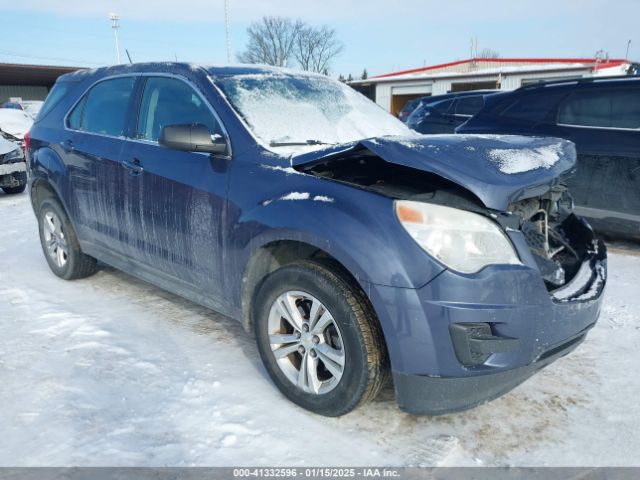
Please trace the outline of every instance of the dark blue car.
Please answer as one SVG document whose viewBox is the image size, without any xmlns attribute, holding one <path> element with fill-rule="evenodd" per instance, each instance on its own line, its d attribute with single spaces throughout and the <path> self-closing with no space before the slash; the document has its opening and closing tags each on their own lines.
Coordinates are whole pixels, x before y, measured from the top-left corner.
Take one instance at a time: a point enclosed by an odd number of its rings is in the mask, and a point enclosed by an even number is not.
<svg viewBox="0 0 640 480">
<path fill-rule="evenodd" d="M 640 76 L 626 76 L 557 81 L 529 85 L 516 90 L 487 97 L 486 107 L 456 130 L 460 133 L 514 134 L 565 138 L 575 143 L 578 157 L 576 173 L 566 180 L 576 203 L 576 212 L 586 217 L 597 230 L 613 236 L 622 236 L 640 239 Z"/>
<path fill-rule="evenodd" d="M 452 93 L 422 98 L 419 104 L 408 117 L 406 121 L 407 126 L 417 132 L 425 134 L 431 134 L 454 133 L 456 128 L 468 120 L 483 108 L 485 97 L 496 92 L 496 90 L 478 90 Z"/>
<path fill-rule="evenodd" d="M 67 280 L 92 275 L 98 260 L 241 321 L 255 335 L 266 370 L 284 395 L 300 406 L 323 415 L 339 416 L 374 398 L 391 374 L 400 408 L 413 413 L 438 414 L 465 409 L 499 396 L 579 344 L 598 318 L 606 275 L 606 252 L 586 222 L 571 212 L 571 203 L 561 178 L 574 167 L 575 149 L 569 141 L 520 137 L 420 136 L 349 87 L 323 76 L 261 67 L 204 67 L 181 64 L 139 64 L 72 73 L 58 79 L 28 137 L 29 189 L 45 257 L 53 273 Z"/>
</svg>

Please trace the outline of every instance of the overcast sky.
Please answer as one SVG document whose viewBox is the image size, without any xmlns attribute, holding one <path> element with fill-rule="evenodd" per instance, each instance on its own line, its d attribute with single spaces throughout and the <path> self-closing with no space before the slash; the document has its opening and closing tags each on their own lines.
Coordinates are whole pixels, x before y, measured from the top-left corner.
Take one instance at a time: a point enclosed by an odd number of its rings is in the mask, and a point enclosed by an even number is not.
<svg viewBox="0 0 640 480">
<path fill-rule="evenodd" d="M 345 46 L 344 51 L 332 64 L 331 74 L 359 75 L 365 67 L 371 75 L 461 59 L 470 57 L 470 38 L 478 38 L 478 49 L 491 48 L 505 57 L 592 57 L 597 50 L 605 50 L 613 57 L 624 58 L 628 40 L 632 40 L 629 57 L 640 61 L 640 0 L 442 0 L 438 1 L 424 0 L 229 0 L 233 52 L 237 53 L 244 48 L 246 27 L 266 14 L 300 18 L 312 24 L 327 24 L 334 28 Z M 224 0 L 0 0 L 3 23 L 0 48 L 0 62 L 94 66 L 115 63 L 115 47 L 108 14 L 116 11 L 121 18 L 119 31 L 123 58 L 127 48 L 135 61 L 174 60 L 220 64 L 225 62 Z"/>
</svg>

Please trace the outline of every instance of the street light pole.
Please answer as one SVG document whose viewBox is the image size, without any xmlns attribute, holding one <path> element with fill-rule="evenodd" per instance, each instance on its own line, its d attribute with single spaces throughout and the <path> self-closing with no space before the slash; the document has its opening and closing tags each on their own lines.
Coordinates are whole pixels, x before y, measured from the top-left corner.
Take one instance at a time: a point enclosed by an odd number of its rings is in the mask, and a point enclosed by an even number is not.
<svg viewBox="0 0 640 480">
<path fill-rule="evenodd" d="M 226 43 L 227 63 L 230 64 L 231 62 L 231 43 L 229 23 L 228 0 L 224 0 L 224 5 L 225 25 Z"/>
<path fill-rule="evenodd" d="M 117 65 L 121 63 L 120 57 L 119 44 L 118 34 L 117 32 L 119 27 L 118 23 L 119 17 L 117 14 L 113 13 L 110 14 L 110 19 L 112 23 L 112 28 L 114 32 L 116 52 Z"/>
</svg>

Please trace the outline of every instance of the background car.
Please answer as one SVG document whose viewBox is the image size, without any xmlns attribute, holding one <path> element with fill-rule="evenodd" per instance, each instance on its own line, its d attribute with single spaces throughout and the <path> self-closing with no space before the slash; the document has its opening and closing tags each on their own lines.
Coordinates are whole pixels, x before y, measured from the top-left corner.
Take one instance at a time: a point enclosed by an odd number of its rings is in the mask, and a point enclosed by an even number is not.
<svg viewBox="0 0 640 480">
<path fill-rule="evenodd" d="M 548 82 L 526 86 L 511 92 L 488 97 L 484 108 L 457 129 L 457 133 L 480 133 L 513 134 L 559 137 L 573 141 L 576 145 L 578 155 L 577 172 L 566 181 L 576 202 L 576 211 L 589 219 L 594 227 L 605 233 L 640 238 L 640 77 L 625 76 Z"/>
<path fill-rule="evenodd" d="M 459 92 L 422 98 L 419 104 L 409 116 L 406 123 L 412 129 L 420 133 L 429 134 L 454 133 L 456 128 L 483 108 L 485 96 L 496 92 L 496 90 L 479 90 L 477 91 Z"/>
<path fill-rule="evenodd" d="M 409 100 L 400 111 L 398 114 L 398 117 L 401 121 L 406 123 L 407 120 L 411 114 L 419 104 L 422 98 L 416 98 L 418 99 Z"/>
<path fill-rule="evenodd" d="M 0 108 L 5 108 L 9 109 L 22 110 L 34 120 L 42 106 L 44 102 L 39 100 L 21 100 L 19 101 L 11 101 L 3 103 Z"/>
<path fill-rule="evenodd" d="M 16 194 L 25 191 L 27 181 L 25 156 L 22 149 L 15 143 L 0 137 L 0 186 L 6 194 Z"/>
<path fill-rule="evenodd" d="M 27 114 L 21 110 L 6 108 L 0 108 L 0 136 L 6 139 L 17 143 L 22 147 L 25 136 L 33 124 L 33 119 Z"/>
</svg>

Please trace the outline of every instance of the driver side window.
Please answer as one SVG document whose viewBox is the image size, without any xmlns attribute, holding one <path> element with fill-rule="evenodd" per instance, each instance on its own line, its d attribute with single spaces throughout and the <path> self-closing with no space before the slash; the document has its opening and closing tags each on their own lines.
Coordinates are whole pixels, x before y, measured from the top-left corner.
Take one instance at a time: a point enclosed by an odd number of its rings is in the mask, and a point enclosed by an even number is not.
<svg viewBox="0 0 640 480">
<path fill-rule="evenodd" d="M 146 81 L 137 124 L 137 138 L 152 141 L 158 141 L 162 127 L 169 125 L 188 124 L 198 123 L 207 126 L 211 135 L 223 133 L 216 119 L 200 95 L 190 86 L 184 82 L 174 78 L 164 77 L 149 77 Z"/>
</svg>

